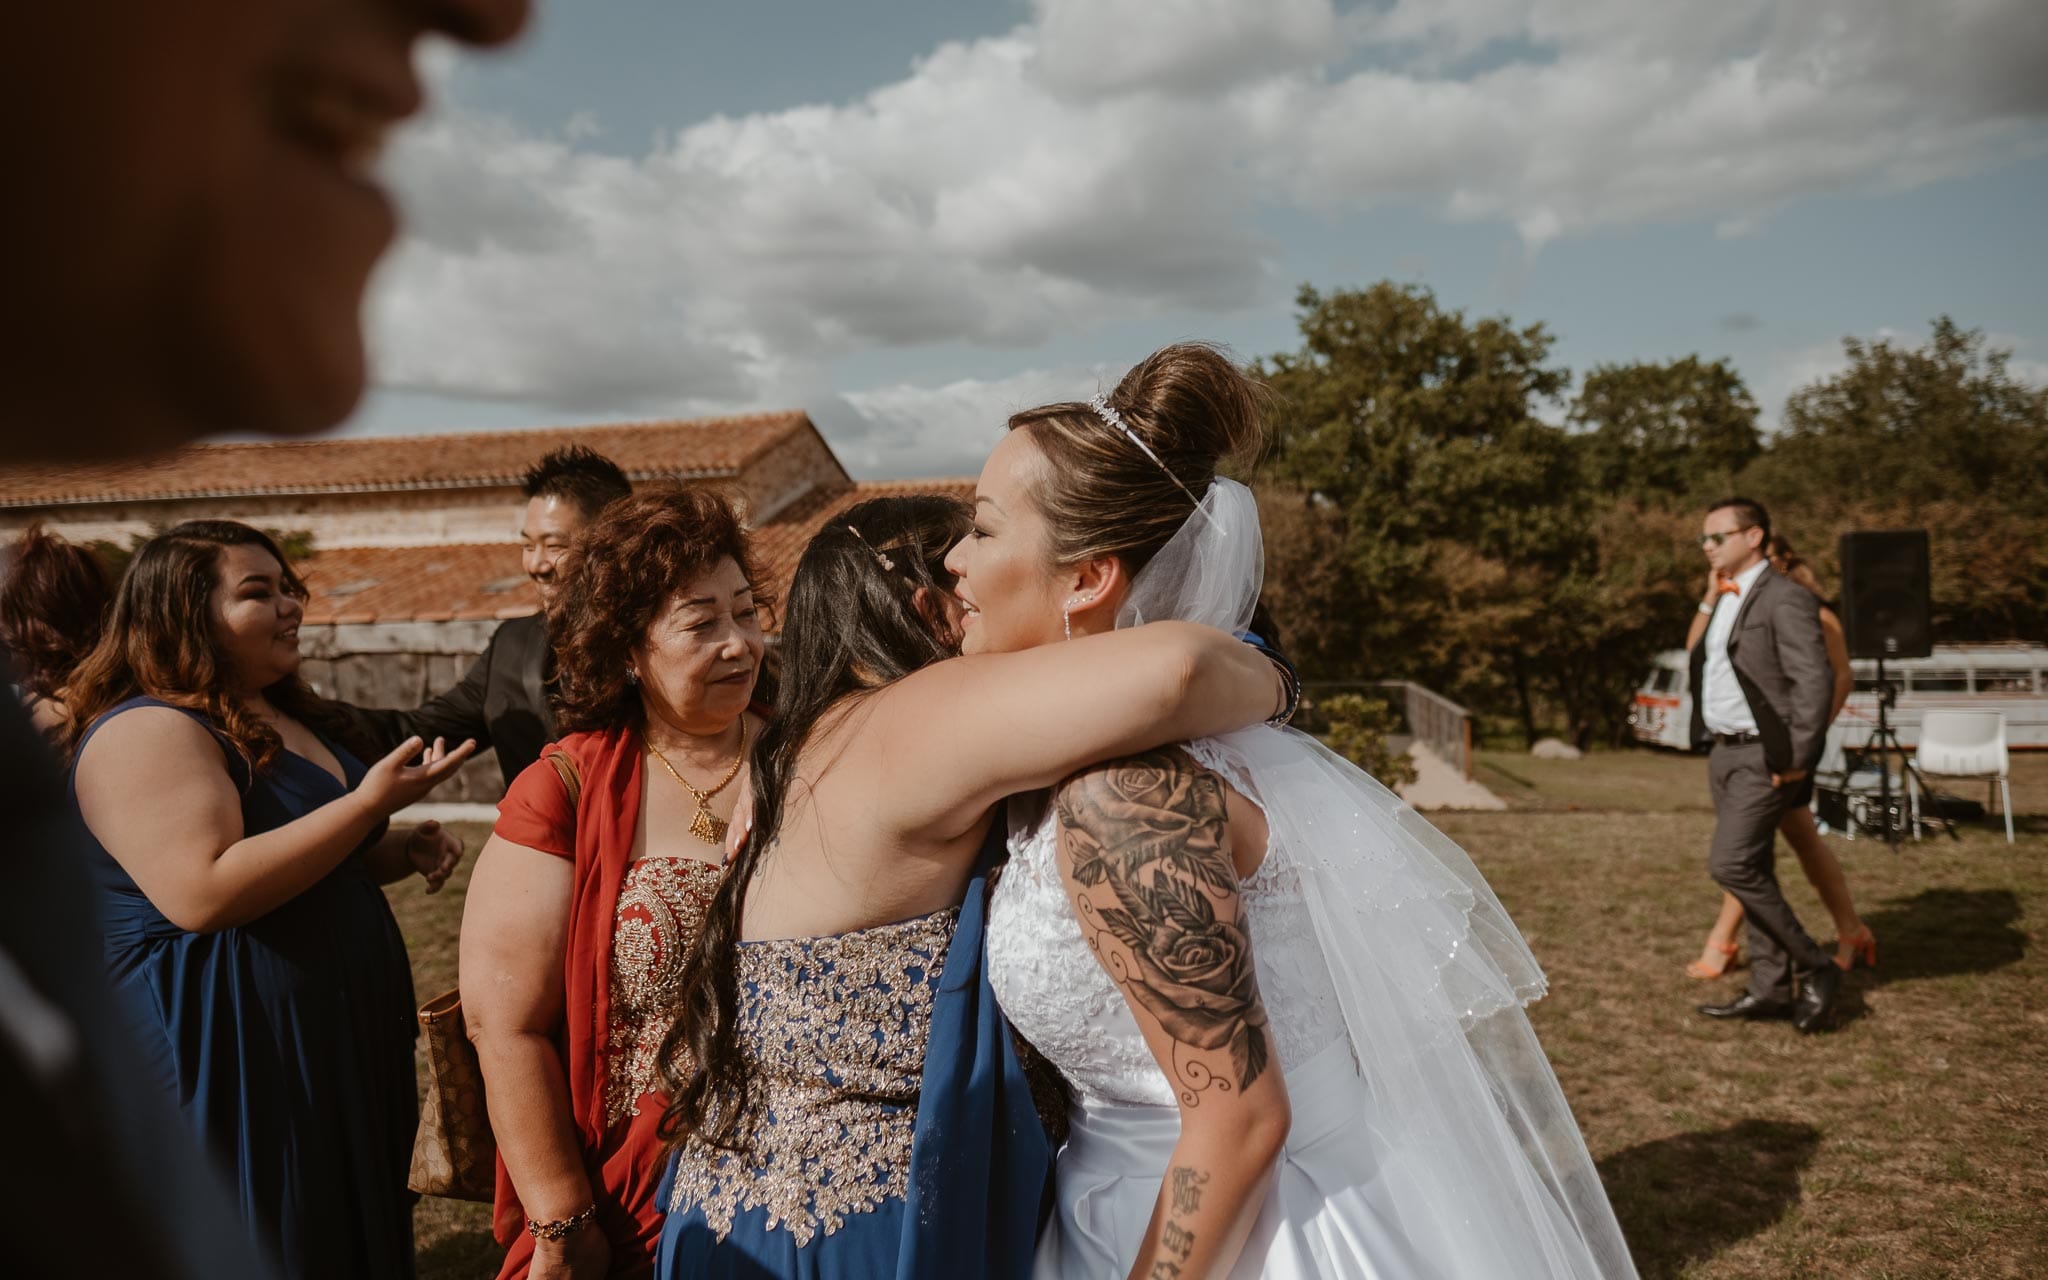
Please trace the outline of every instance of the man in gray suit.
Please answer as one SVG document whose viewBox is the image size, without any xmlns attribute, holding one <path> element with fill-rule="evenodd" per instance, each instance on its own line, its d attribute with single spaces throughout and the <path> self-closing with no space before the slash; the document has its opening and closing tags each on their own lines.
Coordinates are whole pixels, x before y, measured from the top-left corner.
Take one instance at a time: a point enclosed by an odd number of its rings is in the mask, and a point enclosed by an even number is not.
<svg viewBox="0 0 2048 1280">
<path fill-rule="evenodd" d="M 1817 596 L 1771 570 L 1765 552 L 1770 536 L 1769 516 L 1760 503 L 1737 496 L 1717 502 L 1706 514 L 1700 543 L 1720 585 L 1705 636 L 1691 654 L 1694 744 L 1711 747 L 1708 781 L 1718 818 L 1708 863 L 1711 877 L 1743 904 L 1751 956 L 1749 989 L 1731 1003 L 1700 1006 L 1700 1014 L 1723 1019 L 1790 1018 L 1803 1033 L 1826 1026 L 1834 1010 L 1841 977 L 1831 955 L 1807 933 L 1785 899 L 1774 871 L 1775 835 L 1783 814 L 1811 798 L 1811 773 L 1823 750 L 1834 680 L 1820 626 Z"/>
</svg>

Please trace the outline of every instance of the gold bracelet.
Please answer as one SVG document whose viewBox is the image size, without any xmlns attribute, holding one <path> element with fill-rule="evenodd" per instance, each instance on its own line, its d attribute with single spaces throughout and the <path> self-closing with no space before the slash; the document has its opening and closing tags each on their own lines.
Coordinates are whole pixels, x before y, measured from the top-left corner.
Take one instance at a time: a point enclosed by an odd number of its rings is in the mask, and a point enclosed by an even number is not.
<svg viewBox="0 0 2048 1280">
<path fill-rule="evenodd" d="M 527 1229 L 530 1235 L 537 1240 L 558 1241 L 580 1229 L 594 1219 L 596 1206 L 593 1202 L 589 1207 L 573 1216 L 544 1223 L 538 1220 L 529 1219 Z"/>
</svg>

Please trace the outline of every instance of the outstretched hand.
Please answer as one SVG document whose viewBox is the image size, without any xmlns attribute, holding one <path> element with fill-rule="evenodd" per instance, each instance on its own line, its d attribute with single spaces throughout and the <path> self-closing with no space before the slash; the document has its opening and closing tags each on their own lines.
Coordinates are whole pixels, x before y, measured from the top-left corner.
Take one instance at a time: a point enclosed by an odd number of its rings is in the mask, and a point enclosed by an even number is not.
<svg viewBox="0 0 2048 1280">
<path fill-rule="evenodd" d="M 404 848 L 406 857 L 412 868 L 427 881 L 426 893 L 439 892 L 457 866 L 464 851 L 464 842 L 434 819 L 421 823 L 409 833 Z"/>
<path fill-rule="evenodd" d="M 458 769 L 474 752 L 477 743 L 471 738 L 451 751 L 439 737 L 422 753 L 422 739 L 415 734 L 371 767 L 353 794 L 359 803 L 375 818 L 381 820 L 419 800 Z M 409 764 L 416 756 L 418 764 Z"/>
</svg>

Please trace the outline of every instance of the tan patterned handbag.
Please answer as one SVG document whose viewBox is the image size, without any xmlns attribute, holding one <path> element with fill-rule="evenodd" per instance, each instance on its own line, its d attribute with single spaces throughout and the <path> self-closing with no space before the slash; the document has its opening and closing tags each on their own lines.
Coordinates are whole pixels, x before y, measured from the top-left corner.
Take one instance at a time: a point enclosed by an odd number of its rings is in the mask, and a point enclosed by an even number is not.
<svg viewBox="0 0 2048 1280">
<path fill-rule="evenodd" d="M 423 1004 L 419 1013 L 428 1078 L 408 1179 L 409 1187 L 419 1194 L 490 1203 L 494 1198 L 496 1147 L 486 1108 L 483 1080 L 476 1051 L 468 1040 L 457 987 Z"/>
<path fill-rule="evenodd" d="M 495 1198 L 496 1146 L 487 1111 L 483 1078 L 477 1054 L 467 1035 L 458 986 L 426 1002 L 418 1012 L 428 1077 L 408 1178 L 409 1187 L 418 1194 L 489 1203 Z M 580 779 L 573 761 L 561 752 L 545 756 L 560 775 L 573 812 L 580 797 Z"/>
</svg>

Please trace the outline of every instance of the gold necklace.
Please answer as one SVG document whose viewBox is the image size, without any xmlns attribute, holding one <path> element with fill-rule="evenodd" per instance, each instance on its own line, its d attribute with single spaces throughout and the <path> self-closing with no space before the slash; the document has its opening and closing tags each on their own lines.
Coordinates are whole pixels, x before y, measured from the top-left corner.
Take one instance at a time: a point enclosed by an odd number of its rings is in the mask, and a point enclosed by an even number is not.
<svg viewBox="0 0 2048 1280">
<path fill-rule="evenodd" d="M 707 803 L 734 780 L 745 760 L 747 733 L 746 721 L 743 714 L 740 721 L 740 741 L 734 762 L 722 779 L 708 790 L 700 790 L 686 781 L 649 737 L 647 743 L 649 749 L 681 786 L 691 793 L 697 803 L 697 811 L 689 827 L 690 833 L 704 843 L 715 845 L 722 844 L 729 824 L 711 813 Z"/>
</svg>

